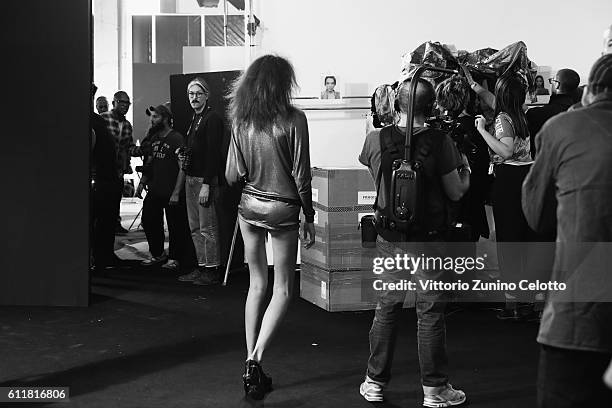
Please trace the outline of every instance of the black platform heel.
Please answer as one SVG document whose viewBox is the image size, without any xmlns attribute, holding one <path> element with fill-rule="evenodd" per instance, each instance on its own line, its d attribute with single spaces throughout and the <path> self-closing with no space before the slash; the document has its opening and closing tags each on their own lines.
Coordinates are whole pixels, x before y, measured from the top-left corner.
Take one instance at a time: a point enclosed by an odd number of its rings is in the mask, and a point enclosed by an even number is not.
<svg viewBox="0 0 612 408">
<path fill-rule="evenodd" d="M 245 372 L 243 375 L 244 388 L 246 396 L 256 400 L 260 400 L 264 398 L 265 394 L 272 390 L 272 379 L 264 373 L 260 364 L 252 359 L 245 362 Z"/>
</svg>

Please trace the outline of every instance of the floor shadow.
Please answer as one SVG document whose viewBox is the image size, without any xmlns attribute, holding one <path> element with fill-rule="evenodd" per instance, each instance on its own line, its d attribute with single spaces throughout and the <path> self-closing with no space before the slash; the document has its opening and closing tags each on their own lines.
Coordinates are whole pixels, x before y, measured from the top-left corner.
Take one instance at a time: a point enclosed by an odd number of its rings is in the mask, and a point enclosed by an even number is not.
<svg viewBox="0 0 612 408">
<path fill-rule="evenodd" d="M 21 387 L 58 386 L 62 384 L 70 384 L 70 396 L 74 397 L 101 390 L 114 385 L 123 384 L 150 373 L 169 369 L 184 363 L 190 362 L 199 357 L 209 355 L 213 352 L 219 354 L 235 350 L 242 346 L 242 338 L 234 333 L 196 338 L 183 342 L 151 348 L 134 354 L 87 364 L 62 371 L 48 373 L 11 380 L 0 383 L 0 387 Z M 39 404 L 36 406 L 48 406 L 52 404 Z"/>
</svg>

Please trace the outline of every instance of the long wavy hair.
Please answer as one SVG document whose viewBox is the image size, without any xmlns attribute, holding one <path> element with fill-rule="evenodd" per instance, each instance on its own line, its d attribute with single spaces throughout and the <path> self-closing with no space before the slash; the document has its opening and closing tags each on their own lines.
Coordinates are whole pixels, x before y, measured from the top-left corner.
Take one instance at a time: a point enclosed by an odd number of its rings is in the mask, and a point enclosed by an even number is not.
<svg viewBox="0 0 612 408">
<path fill-rule="evenodd" d="M 513 125 L 518 137 L 524 139 L 528 137 L 529 133 L 526 116 L 523 110 L 523 106 L 526 96 L 526 86 L 522 79 L 515 75 L 507 75 L 499 78 L 496 83 L 495 88 L 495 117 L 502 112 L 508 114 L 512 120 Z"/>
<path fill-rule="evenodd" d="M 289 61 L 281 57 L 273 55 L 264 55 L 253 61 L 246 71 L 234 82 L 229 96 L 228 115 L 234 132 L 241 132 L 251 130 L 269 132 L 279 128 L 283 129 L 287 128 L 290 114 L 295 110 L 291 104 L 291 97 L 297 86 L 294 69 Z"/>
</svg>

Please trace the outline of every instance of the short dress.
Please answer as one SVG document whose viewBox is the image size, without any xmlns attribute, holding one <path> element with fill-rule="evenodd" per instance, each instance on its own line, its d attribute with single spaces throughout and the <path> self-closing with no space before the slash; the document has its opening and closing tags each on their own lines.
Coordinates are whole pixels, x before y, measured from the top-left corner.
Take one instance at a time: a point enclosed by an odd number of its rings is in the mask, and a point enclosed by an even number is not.
<svg viewBox="0 0 612 408">
<path fill-rule="evenodd" d="M 312 201 L 308 127 L 305 113 L 295 108 L 290 115 L 285 126 L 275 126 L 271 131 L 265 132 L 252 129 L 242 132 L 233 131 L 226 166 L 226 178 L 230 185 L 243 180 L 244 186 L 238 210 L 239 217 L 247 223 L 270 230 L 291 230 L 299 228 L 300 219 L 299 214 L 302 207 L 307 222 L 314 222 L 314 212 Z"/>
</svg>

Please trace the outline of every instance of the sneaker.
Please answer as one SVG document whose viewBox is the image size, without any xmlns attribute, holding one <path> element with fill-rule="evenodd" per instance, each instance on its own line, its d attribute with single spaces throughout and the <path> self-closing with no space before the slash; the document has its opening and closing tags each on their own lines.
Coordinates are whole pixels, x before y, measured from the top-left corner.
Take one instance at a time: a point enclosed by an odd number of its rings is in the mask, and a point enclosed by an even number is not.
<svg viewBox="0 0 612 408">
<path fill-rule="evenodd" d="M 498 312 L 496 316 L 498 320 L 517 321 L 521 320 L 521 316 L 518 310 L 516 309 L 503 309 Z"/>
<path fill-rule="evenodd" d="M 423 406 L 436 408 L 445 407 L 456 406 L 462 404 L 466 401 L 466 397 L 464 392 L 460 390 L 454 390 L 451 384 L 447 384 L 447 386 L 444 390 L 439 393 L 435 394 L 426 394 L 424 397 Z"/>
<path fill-rule="evenodd" d="M 212 271 L 206 271 L 202 273 L 201 273 L 200 277 L 199 277 L 193 281 L 193 284 L 203 286 L 216 284 L 220 282 L 219 278 L 217 273 Z"/>
<path fill-rule="evenodd" d="M 380 384 L 373 382 L 367 377 L 366 377 L 365 381 L 361 384 L 359 389 L 360 393 L 363 397 L 363 398 L 369 402 L 383 402 L 384 399 L 383 394 L 383 388 Z"/>
<path fill-rule="evenodd" d="M 260 364 L 252 359 L 245 362 L 245 372 L 242 377 L 243 377 L 244 388 L 246 396 L 256 400 L 260 400 L 264 398 L 265 394 L 272 391 L 272 379 L 264 373 Z"/>
<path fill-rule="evenodd" d="M 179 266 L 179 264 L 177 260 L 172 259 L 168 259 L 166 263 L 165 263 L 161 266 L 163 269 L 172 270 L 178 270 Z"/>
<path fill-rule="evenodd" d="M 148 259 L 141 262 L 141 266 L 145 266 L 147 267 L 162 264 L 167 261 L 167 255 L 163 254 L 160 256 L 156 257 L 152 257 Z"/>
<path fill-rule="evenodd" d="M 201 276 L 201 272 L 196 268 L 191 272 L 187 274 L 182 275 L 178 277 L 178 280 L 184 282 L 192 282 L 199 278 Z"/>
</svg>

